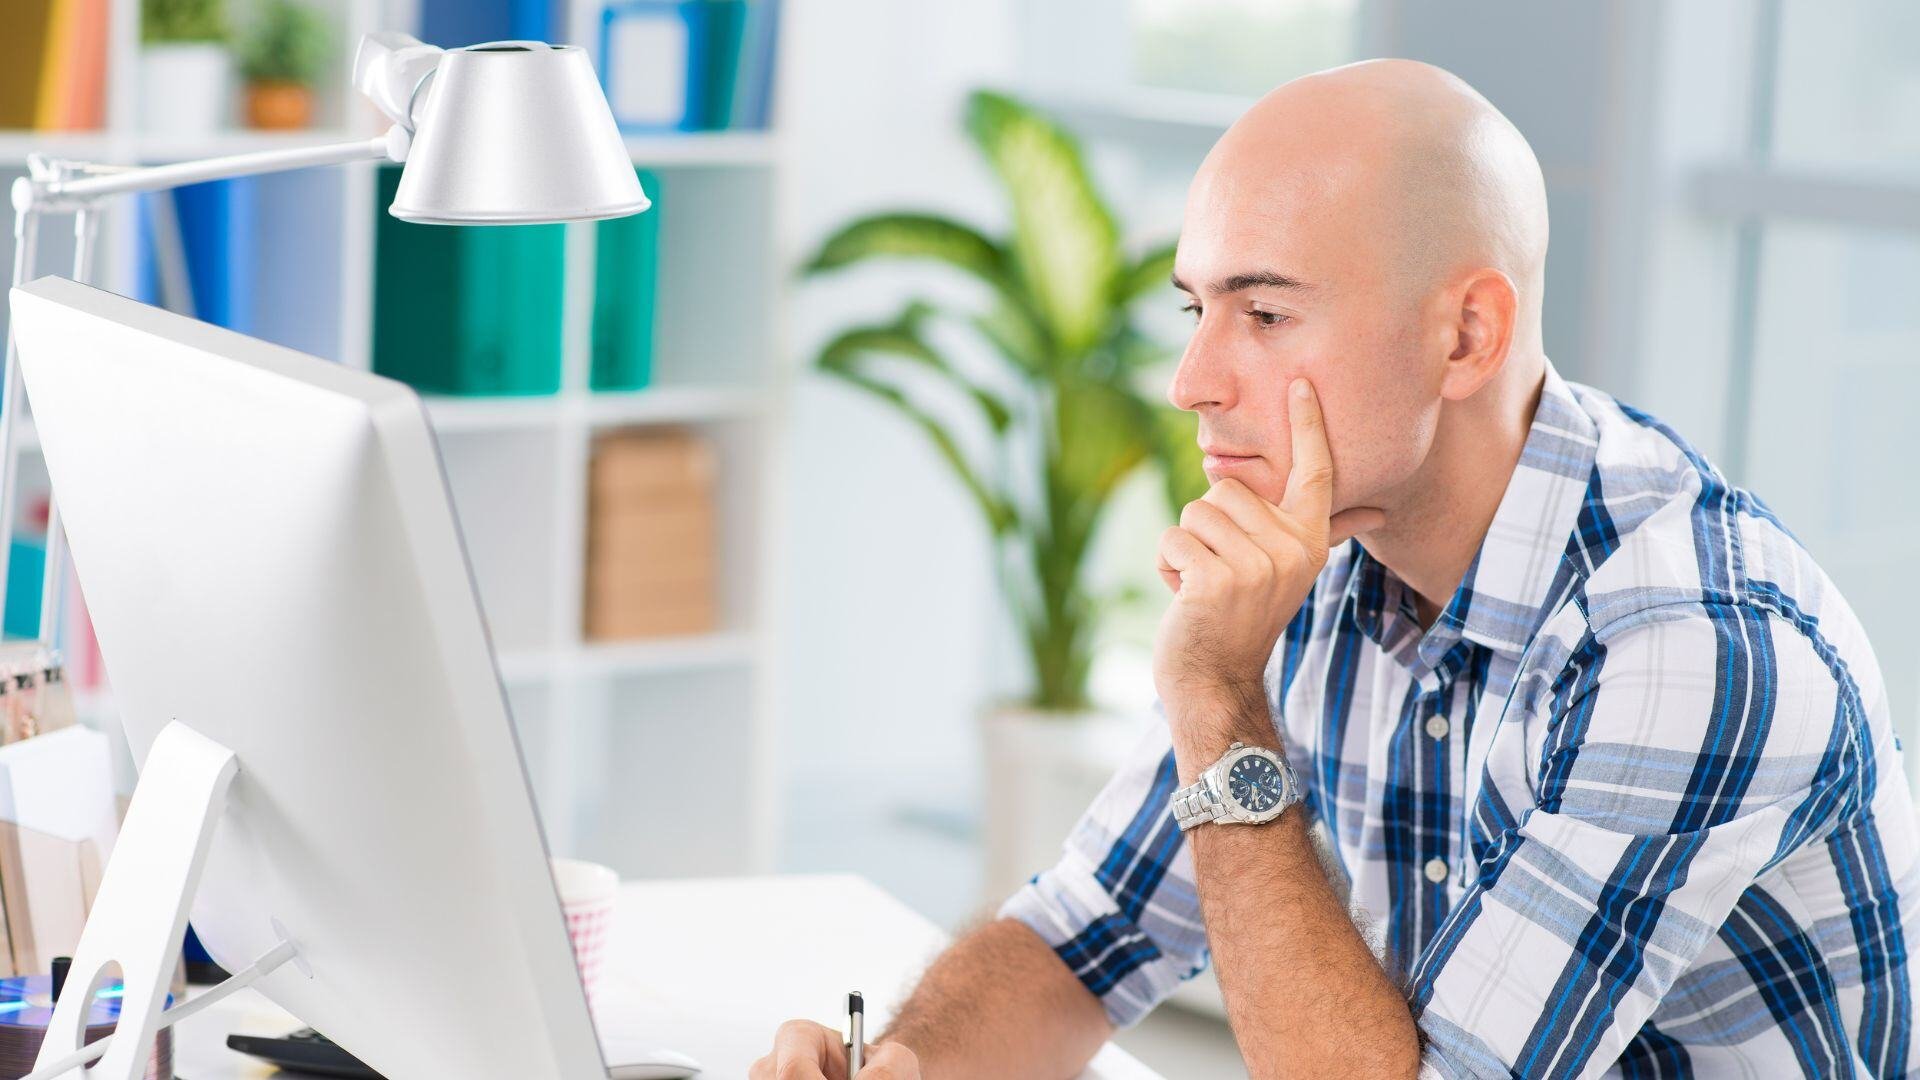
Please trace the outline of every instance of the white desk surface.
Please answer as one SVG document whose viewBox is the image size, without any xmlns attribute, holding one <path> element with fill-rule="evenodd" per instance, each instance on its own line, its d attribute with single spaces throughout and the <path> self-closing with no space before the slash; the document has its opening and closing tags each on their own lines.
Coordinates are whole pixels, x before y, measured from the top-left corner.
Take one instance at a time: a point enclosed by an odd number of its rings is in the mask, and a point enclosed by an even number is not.
<svg viewBox="0 0 1920 1080">
<path fill-rule="evenodd" d="M 879 1031 L 929 959 L 948 941 L 943 931 L 860 876 L 834 875 L 643 882 L 623 885 L 597 1008 L 604 1026 L 617 1025 L 698 1058 L 705 1067 L 700 1080 L 744 1080 L 751 1062 L 768 1051 L 776 1026 L 791 1017 L 811 1018 L 837 1029 L 843 1026 L 846 991 L 860 989 L 868 1002 L 868 1031 Z M 277 1035 L 303 1025 L 249 989 L 176 1027 L 176 1073 L 186 1080 L 233 1080 L 273 1075 L 268 1066 L 224 1048 L 230 1031 Z M 1109 1044 L 1080 1080 L 1160 1080 L 1157 1074 Z"/>
</svg>

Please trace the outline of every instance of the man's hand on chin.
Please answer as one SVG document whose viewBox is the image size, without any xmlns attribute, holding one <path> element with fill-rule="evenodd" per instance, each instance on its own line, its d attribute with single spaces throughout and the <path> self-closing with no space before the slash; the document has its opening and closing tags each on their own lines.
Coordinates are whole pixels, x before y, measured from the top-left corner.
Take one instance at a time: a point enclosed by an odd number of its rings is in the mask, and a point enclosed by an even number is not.
<svg viewBox="0 0 1920 1080">
<path fill-rule="evenodd" d="M 1183 510 L 1180 524 L 1165 531 L 1159 544 L 1159 572 L 1175 597 L 1160 625 L 1155 645 L 1154 681 L 1172 727 L 1183 785 L 1236 741 L 1268 746 L 1274 737 L 1264 704 L 1263 671 L 1281 633 L 1293 618 L 1326 561 L 1331 546 L 1382 524 L 1385 515 L 1369 507 L 1331 514 L 1333 471 L 1322 415 L 1311 384 L 1300 378 L 1289 388 L 1292 464 L 1281 503 L 1271 504 L 1236 479 L 1224 479 Z"/>
</svg>

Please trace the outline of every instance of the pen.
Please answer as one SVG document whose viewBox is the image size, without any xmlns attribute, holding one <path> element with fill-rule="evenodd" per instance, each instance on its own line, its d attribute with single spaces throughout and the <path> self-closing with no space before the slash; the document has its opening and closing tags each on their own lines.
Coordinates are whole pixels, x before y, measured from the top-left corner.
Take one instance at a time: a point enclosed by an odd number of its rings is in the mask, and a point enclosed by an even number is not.
<svg viewBox="0 0 1920 1080">
<path fill-rule="evenodd" d="M 864 1007 L 862 995 L 858 990 L 848 994 L 848 1042 L 847 1047 L 849 1080 L 853 1080 L 862 1069 L 864 1045 L 863 1031 Z"/>
</svg>

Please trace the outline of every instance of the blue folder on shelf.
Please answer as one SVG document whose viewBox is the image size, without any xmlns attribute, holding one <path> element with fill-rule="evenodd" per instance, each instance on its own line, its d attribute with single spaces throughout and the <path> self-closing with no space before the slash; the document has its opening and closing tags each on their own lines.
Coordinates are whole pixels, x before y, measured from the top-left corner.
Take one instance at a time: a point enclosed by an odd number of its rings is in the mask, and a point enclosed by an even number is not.
<svg viewBox="0 0 1920 1080">
<path fill-rule="evenodd" d="M 616 120 L 624 131 L 645 133 L 720 130 L 731 124 L 747 9 L 746 0 L 616 0 L 603 9 L 600 44 L 600 75 Z"/>
</svg>

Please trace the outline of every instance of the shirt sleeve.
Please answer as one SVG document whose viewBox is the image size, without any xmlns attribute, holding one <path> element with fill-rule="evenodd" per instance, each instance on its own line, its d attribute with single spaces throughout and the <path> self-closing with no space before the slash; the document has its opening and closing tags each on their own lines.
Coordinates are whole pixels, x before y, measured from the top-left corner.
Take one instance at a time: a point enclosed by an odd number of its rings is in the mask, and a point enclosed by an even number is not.
<svg viewBox="0 0 1920 1080">
<path fill-rule="evenodd" d="M 1858 712 L 1810 641 L 1778 617 L 1743 607 L 1694 606 L 1613 634 L 1595 633 L 1579 645 L 1554 689 L 1543 742 L 1521 752 L 1538 755 L 1533 792 L 1484 791 L 1472 811 L 1478 878 L 1436 932 L 1412 970 L 1409 991 L 1426 1044 L 1423 1076 L 1593 1077 L 1611 1067 L 1674 983 L 1741 906 L 1756 902 L 1749 888 L 1826 821 L 1852 767 Z"/>
<path fill-rule="evenodd" d="M 1034 930 L 1101 1001 L 1111 1022 L 1122 1027 L 1135 1023 L 1183 982 L 1205 968 L 1206 942 L 1189 854 L 1167 804 L 1177 776 L 1168 727 L 1162 722 L 1153 725 L 1068 836 L 1059 863 L 1037 876 L 1002 905 L 999 916 L 1018 920 Z"/>
</svg>

